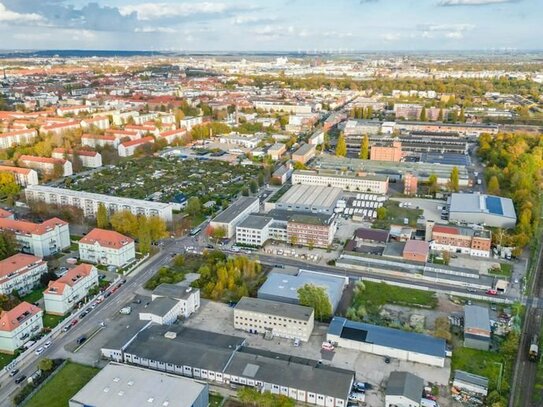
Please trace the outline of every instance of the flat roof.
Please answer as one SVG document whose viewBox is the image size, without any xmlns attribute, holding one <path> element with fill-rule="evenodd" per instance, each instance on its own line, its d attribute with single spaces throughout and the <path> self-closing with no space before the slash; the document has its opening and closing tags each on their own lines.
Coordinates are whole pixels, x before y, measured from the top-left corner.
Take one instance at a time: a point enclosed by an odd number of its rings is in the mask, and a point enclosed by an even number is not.
<svg viewBox="0 0 543 407">
<path fill-rule="evenodd" d="M 464 329 L 473 329 L 482 330 L 490 332 L 490 317 L 488 307 L 484 306 L 474 305 L 466 305 L 464 308 L 464 313 L 465 317 L 464 322 Z"/>
<path fill-rule="evenodd" d="M 516 219 L 516 214 L 513 203 L 511 199 L 497 196 L 474 193 L 453 193 L 450 197 L 450 204 L 449 213 L 474 213 L 489 214 L 517 220 Z"/>
<path fill-rule="evenodd" d="M 137 406 L 162 407 L 170 405 L 177 407 L 192 407 L 202 392 L 208 392 L 208 385 L 184 377 L 139 367 L 111 362 L 94 376 L 76 395 L 71 398 L 70 403 L 76 403 L 86 406 L 103 406 L 114 407 Z"/>
<path fill-rule="evenodd" d="M 261 230 L 267 225 L 274 221 L 272 217 L 270 217 L 253 214 L 250 215 L 243 221 L 236 227 L 238 227 Z"/>
<path fill-rule="evenodd" d="M 310 307 L 264 299 L 244 297 L 236 304 L 235 310 L 259 313 L 305 321 L 309 321 L 314 312 L 312 308 Z"/>
<path fill-rule="evenodd" d="M 193 293 L 199 289 L 190 287 L 190 283 L 186 280 L 176 284 L 163 283 L 154 289 L 152 293 L 154 296 L 167 297 L 175 299 L 185 299 L 189 297 Z"/>
<path fill-rule="evenodd" d="M 163 317 L 177 305 L 179 302 L 171 298 L 165 297 L 159 297 L 152 301 L 148 306 L 148 307 L 141 311 L 140 314 L 145 314 L 147 313 Z"/>
<path fill-rule="evenodd" d="M 418 353 L 443 358 L 446 356 L 446 344 L 445 340 L 422 334 L 404 331 L 396 329 L 359 322 L 351 321 L 341 317 L 334 317 L 330 323 L 328 332 L 329 334 L 352 340 Z"/>
<path fill-rule="evenodd" d="M 454 370 L 454 381 L 458 380 L 467 383 L 478 386 L 488 389 L 488 382 L 489 382 L 488 378 L 460 370 Z"/>
<path fill-rule="evenodd" d="M 324 207 L 328 208 L 335 207 L 338 200 L 342 194 L 342 189 L 333 187 L 321 186 L 299 185 L 293 185 L 278 201 L 277 203 L 288 205 L 298 205 L 318 207 Z"/>
<path fill-rule="evenodd" d="M 260 201 L 258 197 L 242 197 L 234 202 L 227 208 L 217 215 L 211 222 L 224 223 L 229 223 L 231 222 L 256 201 Z"/>
<path fill-rule="evenodd" d="M 149 325 L 151 325 L 151 322 L 146 320 L 140 320 L 136 313 L 132 313 L 132 320 L 129 324 L 124 323 L 117 327 L 115 331 L 115 335 L 102 347 L 103 349 L 120 350 L 132 340 L 137 334 L 139 332 Z"/>
<path fill-rule="evenodd" d="M 315 150 L 316 149 L 315 145 L 309 144 L 304 144 L 298 148 L 293 154 L 294 155 L 305 155 L 310 152 Z"/>
</svg>

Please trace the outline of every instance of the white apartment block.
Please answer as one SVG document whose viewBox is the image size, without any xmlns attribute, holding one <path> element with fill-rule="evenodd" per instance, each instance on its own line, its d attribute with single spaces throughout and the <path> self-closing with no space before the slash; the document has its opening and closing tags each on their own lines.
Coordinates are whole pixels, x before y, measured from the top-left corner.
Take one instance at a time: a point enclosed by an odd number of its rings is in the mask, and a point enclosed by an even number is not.
<svg viewBox="0 0 543 407">
<path fill-rule="evenodd" d="M 79 150 L 75 152 L 77 156 L 81 161 L 83 167 L 92 168 L 98 168 L 102 166 L 102 158 L 101 154 L 95 151 L 83 150 Z M 67 150 L 64 148 L 55 148 L 52 153 L 52 158 L 60 159 L 64 159 L 66 158 L 73 161 L 73 150 Z"/>
<path fill-rule="evenodd" d="M 0 166 L 0 172 L 8 172 L 14 175 L 16 183 L 25 188 L 28 185 L 38 185 L 39 181 L 37 172 L 35 170 L 28 168 L 24 168 L 8 166 Z"/>
<path fill-rule="evenodd" d="M 184 127 L 187 131 L 191 131 L 192 127 L 199 125 L 203 123 L 203 119 L 200 115 L 195 117 L 186 117 L 180 120 L 179 125 L 180 127 Z"/>
<path fill-rule="evenodd" d="M 5 295 L 11 294 L 15 289 L 20 295 L 24 295 L 33 289 L 40 281 L 40 277 L 48 271 L 47 263 L 40 258 L 32 255 L 19 253 L 0 261 L 0 294 Z"/>
<path fill-rule="evenodd" d="M 22 252 L 31 254 L 38 257 L 44 257 L 53 255 L 70 246 L 70 237 L 69 224 L 58 218 L 52 218 L 39 224 L 31 222 L 6 218 L 0 218 L 0 230 L 13 232 Z"/>
<path fill-rule="evenodd" d="M 59 107 L 57 110 L 57 115 L 63 117 L 61 116 L 70 115 L 77 115 L 81 113 L 87 113 L 93 110 L 90 106 L 84 105 L 77 105 L 73 106 Z"/>
<path fill-rule="evenodd" d="M 154 143 L 154 139 L 151 135 L 146 137 L 142 137 L 141 139 L 133 140 L 121 143 L 118 147 L 118 153 L 120 157 L 128 157 L 134 155 L 136 149 L 141 146 L 146 144 L 150 144 Z"/>
<path fill-rule="evenodd" d="M 79 121 L 70 121 L 67 122 L 47 124 L 40 127 L 40 133 L 49 133 L 55 135 L 61 135 L 66 132 L 79 129 L 80 125 Z"/>
<path fill-rule="evenodd" d="M 18 130 L 4 133 L 0 133 L 0 148 L 5 149 L 12 147 L 14 145 L 23 145 L 30 144 L 34 142 L 38 134 L 35 129 L 25 129 L 23 130 Z"/>
<path fill-rule="evenodd" d="M 95 228 L 82 238 L 79 242 L 79 256 L 82 261 L 97 264 L 112 265 L 118 267 L 122 267 L 135 261 L 135 247 L 134 240 L 117 232 L 103 229 Z"/>
<path fill-rule="evenodd" d="M 84 119 L 81 122 L 81 126 L 84 130 L 88 130 L 90 128 L 96 128 L 100 130 L 106 130 L 110 127 L 110 123 L 108 117 L 98 116 L 96 117 Z"/>
<path fill-rule="evenodd" d="M 99 147 L 103 147 L 107 145 L 117 148 L 119 144 L 119 139 L 112 135 L 102 135 L 86 134 L 81 135 L 81 144 L 84 146 L 88 146 L 94 148 Z"/>
<path fill-rule="evenodd" d="M 41 172 L 49 174 L 53 174 L 56 166 L 61 166 L 62 170 L 62 176 L 69 176 L 73 174 L 72 165 L 70 161 L 63 159 L 25 155 L 21 155 L 18 160 L 18 165 L 23 166 L 21 167 L 31 168 Z"/>
<path fill-rule="evenodd" d="M 261 299 L 248 297 L 243 297 L 237 304 L 234 310 L 234 328 L 257 334 L 268 333 L 280 337 L 290 339 L 298 339 L 304 341 L 308 341 L 313 330 L 314 324 L 314 312 L 312 308 L 299 305 Z"/>
<path fill-rule="evenodd" d="M 44 292 L 44 300 L 46 312 L 55 315 L 64 315 L 68 312 L 82 299 L 87 295 L 89 290 L 98 284 L 98 272 L 95 266 L 83 263 L 70 270 L 63 276 L 57 280 L 49 282 L 48 288 Z"/>
<path fill-rule="evenodd" d="M 22 302 L 11 310 L 7 311 L 0 311 L 0 352 L 12 354 L 30 340 L 30 338 L 39 333 L 43 328 L 43 322 L 42 320 L 43 312 L 40 308 L 26 302 Z"/>
<path fill-rule="evenodd" d="M 294 114 L 311 113 L 312 111 L 312 105 L 287 104 L 275 101 L 259 100 L 261 101 L 254 101 L 253 104 L 256 109 L 260 109 L 265 111 L 286 112 Z"/>
<path fill-rule="evenodd" d="M 164 139 L 169 144 L 171 144 L 176 140 L 185 138 L 187 134 L 187 131 L 184 128 L 173 130 L 161 132 L 159 136 L 159 139 Z"/>
<path fill-rule="evenodd" d="M 328 186 L 340 188 L 346 191 L 355 191 L 368 192 L 380 194 L 386 194 L 388 190 L 388 177 L 379 175 L 357 175 L 353 173 L 339 173 L 322 171 L 302 170 L 292 172 L 292 183 L 296 184 L 318 186 Z"/>
<path fill-rule="evenodd" d="M 54 205 L 71 205 L 82 209 L 85 217 L 95 217 L 100 203 L 103 203 L 110 213 L 126 210 L 131 212 L 135 215 L 157 216 L 169 223 L 172 219 L 172 205 L 164 203 L 127 198 L 116 197 L 107 195 L 91 193 L 82 191 L 76 191 L 60 188 L 38 185 L 33 186 L 28 186 L 25 190 L 26 199 L 29 201 L 35 200 Z"/>
</svg>

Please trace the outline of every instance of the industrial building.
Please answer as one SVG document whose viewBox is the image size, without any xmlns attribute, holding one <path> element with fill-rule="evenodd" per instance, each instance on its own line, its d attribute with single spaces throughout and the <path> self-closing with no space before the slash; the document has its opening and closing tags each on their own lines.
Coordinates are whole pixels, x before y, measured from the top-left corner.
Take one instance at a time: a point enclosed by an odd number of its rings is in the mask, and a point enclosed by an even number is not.
<svg viewBox="0 0 543 407">
<path fill-rule="evenodd" d="M 333 214 L 337 203 L 342 194 L 342 189 L 333 187 L 323 186 L 297 185 L 293 185 L 275 204 L 275 208 L 285 210 L 292 211 L 318 213 Z"/>
<path fill-rule="evenodd" d="M 457 389 L 464 392 L 473 393 L 486 397 L 488 393 L 489 380 L 485 377 L 476 375 L 471 373 L 459 370 L 454 371 L 453 386 Z"/>
<path fill-rule="evenodd" d="M 388 177 L 381 175 L 366 175 L 356 172 L 337 170 L 298 170 L 293 172 L 292 177 L 292 183 L 313 186 L 329 186 L 339 188 L 346 191 L 355 191 L 368 192 L 382 194 L 386 194 L 388 190 Z"/>
<path fill-rule="evenodd" d="M 233 203 L 211 220 L 210 225 L 211 228 L 224 228 L 225 232 L 225 237 L 229 238 L 233 237 L 236 231 L 236 226 L 239 224 L 249 216 L 249 214 L 258 212 L 260 207 L 260 202 L 258 197 L 242 197 Z"/>
<path fill-rule="evenodd" d="M 348 278 L 315 271 L 304 270 L 300 270 L 295 274 L 288 274 L 282 269 L 275 269 L 269 273 L 266 281 L 259 289 L 257 295 L 258 298 L 294 304 L 299 304 L 298 289 L 307 284 L 311 284 L 318 287 L 322 287 L 326 290 L 334 313 L 339 304 L 344 290 L 348 283 Z"/>
<path fill-rule="evenodd" d="M 184 407 L 207 407 L 209 403 L 209 393 L 208 384 L 185 378 L 180 376 L 139 367 L 111 362 L 97 373 L 82 389 L 69 400 L 69 407 L 102 406 L 114 407 L 137 406 Z"/>
<path fill-rule="evenodd" d="M 351 321 L 341 317 L 334 317 L 329 326 L 326 339 L 337 346 L 383 356 L 391 357 L 412 362 L 422 363 L 440 367 L 444 367 L 446 354 L 446 344 L 445 340 L 422 334 L 415 333 L 359 322 Z"/>
<path fill-rule="evenodd" d="M 386 386 L 385 395 L 385 407 L 420 407 L 424 386 L 424 380 L 421 378 L 409 372 L 393 371 L 390 375 Z"/>
<path fill-rule="evenodd" d="M 464 308 L 464 347 L 489 351 L 491 338 L 491 327 L 488 306 L 472 305 L 466 305 Z"/>
<path fill-rule="evenodd" d="M 452 193 L 448 200 L 449 214 L 449 221 L 453 221 L 471 224 L 481 224 L 492 227 L 511 228 L 515 227 L 517 219 L 514 206 L 511 199 L 497 196 L 475 193 L 471 194 L 463 193 Z"/>
<path fill-rule="evenodd" d="M 474 256 L 490 258 L 492 237 L 491 231 L 483 228 L 473 228 L 461 226 L 456 226 L 437 224 L 433 221 L 428 220 L 426 224 L 426 241 L 428 241 L 432 250 L 466 254 Z"/>
<path fill-rule="evenodd" d="M 310 307 L 256 298 L 246 297 L 242 297 L 234 309 L 234 328 L 257 334 L 262 333 L 289 339 L 298 339 L 307 342 L 309 339 L 313 330 L 314 322 L 314 310 Z"/>
</svg>

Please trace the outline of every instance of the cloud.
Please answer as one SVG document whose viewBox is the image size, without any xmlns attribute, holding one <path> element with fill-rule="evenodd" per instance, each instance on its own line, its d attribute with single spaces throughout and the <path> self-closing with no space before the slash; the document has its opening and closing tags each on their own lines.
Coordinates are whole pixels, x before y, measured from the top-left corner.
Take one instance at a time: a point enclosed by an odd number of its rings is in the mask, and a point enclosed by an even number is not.
<svg viewBox="0 0 543 407">
<path fill-rule="evenodd" d="M 171 27 L 164 27 L 144 26 L 146 27 L 136 28 L 134 31 L 138 33 L 175 33 L 178 31 L 177 30 Z"/>
<path fill-rule="evenodd" d="M 24 23 L 33 22 L 43 22 L 43 17 L 38 14 L 34 13 L 21 13 L 9 10 L 4 4 L 0 2 L 0 22 L 10 22 L 17 23 L 26 22 Z"/>
<path fill-rule="evenodd" d="M 498 4 L 511 3 L 516 3 L 522 0 L 441 0 L 439 3 L 440 6 L 481 6 Z"/>
<path fill-rule="evenodd" d="M 472 24 L 467 24 L 462 23 L 458 24 L 421 24 L 417 26 L 417 30 L 428 32 L 428 31 L 433 32 L 453 31 L 457 31 L 461 32 L 473 30 L 476 26 Z"/>
<path fill-rule="evenodd" d="M 194 16 L 195 15 L 220 15 L 235 11 L 242 9 L 247 9 L 247 7 L 243 8 L 239 6 L 223 3 L 200 2 L 198 3 L 146 3 L 123 6 L 119 8 L 121 15 L 129 15 L 135 13 L 139 21 L 144 21 Z"/>
<path fill-rule="evenodd" d="M 236 15 L 232 20 L 232 24 L 237 25 L 251 25 L 276 22 L 277 18 L 272 16 L 268 17 L 261 16 L 255 15 Z"/>
<path fill-rule="evenodd" d="M 463 37 L 463 33 L 459 31 L 455 31 L 457 32 L 449 32 L 445 34 L 445 38 L 446 37 L 450 39 L 462 39 Z"/>
</svg>

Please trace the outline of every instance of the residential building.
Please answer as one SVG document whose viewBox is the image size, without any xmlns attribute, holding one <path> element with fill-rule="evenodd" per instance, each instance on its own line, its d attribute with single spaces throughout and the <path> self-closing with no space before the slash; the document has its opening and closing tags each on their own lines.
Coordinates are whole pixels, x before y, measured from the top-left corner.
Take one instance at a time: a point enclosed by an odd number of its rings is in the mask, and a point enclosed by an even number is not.
<svg viewBox="0 0 543 407">
<path fill-rule="evenodd" d="M 424 384 L 424 380 L 421 378 L 409 372 L 395 371 L 390 373 L 385 390 L 385 407 L 420 407 L 423 396 Z"/>
<path fill-rule="evenodd" d="M 292 184 L 298 184 L 316 186 L 328 186 L 340 188 L 346 191 L 356 191 L 369 192 L 381 194 L 386 194 L 388 190 L 388 177 L 381 175 L 366 175 L 349 172 L 345 172 L 324 170 L 298 170 L 293 172 L 292 177 Z"/>
<path fill-rule="evenodd" d="M 334 215 L 316 214 L 309 214 L 299 213 L 291 216 L 287 224 L 287 241 L 292 244 L 304 245 L 305 246 L 326 248 L 331 245 L 337 228 L 337 224 Z"/>
<path fill-rule="evenodd" d="M 462 226 L 456 226 L 437 224 L 433 221 L 427 221 L 426 226 L 426 241 L 428 241 L 432 250 L 466 254 L 474 256 L 490 258 L 492 240 L 491 231 L 483 228 L 474 228 Z"/>
<path fill-rule="evenodd" d="M 0 230 L 13 232 L 22 252 L 34 255 L 38 257 L 44 257 L 53 255 L 70 246 L 70 237 L 69 224 L 58 218 L 52 218 L 39 224 L 26 221 L 4 218 L 0 218 Z"/>
<path fill-rule="evenodd" d="M 314 326 L 314 310 L 309 307 L 298 305 L 255 298 L 243 297 L 237 304 L 234 310 L 234 328 L 252 333 L 270 335 L 290 339 L 297 339 L 308 342 Z"/>
<path fill-rule="evenodd" d="M 98 168 L 102 166 L 102 158 L 101 154 L 95 151 L 80 149 L 75 152 L 76 156 L 80 159 L 83 167 L 92 168 Z M 55 148 L 52 153 L 52 158 L 61 159 L 68 159 L 73 161 L 74 157 L 74 151 L 71 149 L 67 150 L 64 148 Z"/>
<path fill-rule="evenodd" d="M 167 407 L 209 407 L 209 390 L 207 384 L 176 375 L 124 364 L 119 364 L 112 362 L 97 373 L 90 381 L 69 400 L 68 407 L 98 406 L 119 407 L 131 406 L 135 407 L 145 405 Z"/>
<path fill-rule="evenodd" d="M 257 247 L 262 247 L 269 238 L 270 240 L 270 235 L 269 228 L 273 222 L 273 218 L 265 216 L 255 215 L 250 215 L 236 226 L 236 243 L 238 244 Z"/>
<path fill-rule="evenodd" d="M 23 129 L 2 133 L 0 133 L 0 148 L 5 149 L 9 148 L 15 145 L 19 146 L 26 145 L 30 144 L 34 142 L 38 135 L 37 130 L 33 129 Z"/>
<path fill-rule="evenodd" d="M 308 144 L 315 145 L 319 145 L 324 143 L 325 139 L 325 133 L 323 129 L 318 129 L 310 136 L 308 140 Z"/>
<path fill-rule="evenodd" d="M 178 129 L 166 131 L 161 132 L 158 137 L 158 140 L 163 139 L 168 143 L 166 144 L 172 144 L 174 141 L 179 140 L 183 140 L 187 135 L 187 131 L 185 128 L 182 128 Z"/>
<path fill-rule="evenodd" d="M 74 121 L 58 122 L 47 124 L 40 127 L 40 134 L 47 134 L 60 136 L 67 132 L 76 130 L 80 128 L 80 122 L 75 120 Z"/>
<path fill-rule="evenodd" d="M 292 159 L 294 162 L 298 162 L 302 164 L 305 164 L 313 158 L 316 154 L 316 146 L 312 144 L 305 144 L 300 147 L 293 153 L 292 154 Z"/>
<path fill-rule="evenodd" d="M 471 373 L 459 370 L 456 370 L 454 373 L 453 381 L 452 385 L 458 390 L 469 393 L 473 393 L 485 397 L 488 395 L 489 380 L 485 377 L 476 375 Z"/>
<path fill-rule="evenodd" d="M 46 313 L 55 315 L 64 315 L 68 312 L 81 300 L 87 295 L 90 289 L 98 285 L 98 270 L 92 265 L 83 263 L 67 271 L 65 275 L 54 281 L 50 281 L 47 288 L 44 292 L 44 300 Z"/>
<path fill-rule="evenodd" d="M 418 178 L 417 176 L 409 172 L 404 175 L 403 180 L 404 178 L 404 195 L 411 196 L 416 195 L 418 191 Z"/>
<path fill-rule="evenodd" d="M 127 141 L 119 144 L 118 149 L 118 153 L 120 157 L 128 157 L 133 155 L 138 147 L 143 146 L 149 144 L 153 144 L 155 141 L 154 137 L 150 136 L 146 136 L 136 140 Z"/>
<path fill-rule="evenodd" d="M 235 133 L 231 134 L 225 135 L 219 137 L 219 142 L 222 143 L 231 144 L 243 147 L 249 149 L 255 149 L 262 140 L 262 138 L 258 136 L 243 135 L 239 135 Z"/>
<path fill-rule="evenodd" d="M 26 254 L 19 253 L 0 261 L 0 295 L 8 295 L 15 291 L 20 295 L 24 295 L 32 290 L 35 286 L 39 284 L 41 276 L 48 272 L 47 263 L 38 257 Z"/>
<path fill-rule="evenodd" d="M 300 212 L 333 214 L 338 201 L 342 195 L 342 190 L 339 188 L 324 186 L 298 185 L 293 185 L 274 205 L 276 209 Z"/>
<path fill-rule="evenodd" d="M 403 258 L 406 260 L 415 261 L 425 263 L 428 261 L 429 251 L 429 246 L 428 242 L 420 240 L 407 240 L 405 244 L 403 251 Z"/>
<path fill-rule="evenodd" d="M 258 212 L 260 207 L 260 202 L 258 197 L 243 197 L 232 203 L 228 208 L 227 208 L 221 212 L 214 218 L 210 221 L 210 228 L 224 228 L 225 232 L 225 237 L 232 238 L 236 231 L 236 226 L 239 224 L 249 216 L 249 214 Z"/>
<path fill-rule="evenodd" d="M 370 151 L 370 160 L 387 161 L 397 162 L 401 161 L 403 156 L 402 151 L 402 147 L 401 142 L 397 141 L 393 141 L 391 145 L 372 145 Z"/>
<path fill-rule="evenodd" d="M 100 116 L 95 116 L 97 117 L 88 118 L 81 120 L 81 127 L 85 130 L 87 130 L 91 128 L 95 128 L 101 130 L 105 130 L 109 129 L 110 125 L 110 123 L 108 117 Z"/>
<path fill-rule="evenodd" d="M 342 297 L 344 289 L 348 283 L 348 278 L 334 275 L 323 272 L 306 270 L 300 270 L 295 274 L 289 273 L 282 269 L 274 269 L 268 275 L 266 280 L 263 285 L 258 289 L 257 298 L 293 304 L 299 304 L 298 289 L 308 284 L 323 288 L 327 294 L 334 313 Z"/>
<path fill-rule="evenodd" d="M 407 332 L 401 330 L 359 322 L 351 321 L 341 317 L 334 317 L 330 323 L 326 339 L 333 343 L 337 343 L 339 347 L 343 347 L 360 351 L 399 359 L 407 361 L 426 364 L 440 367 L 444 367 L 446 355 L 446 344 L 445 340 L 422 334 Z"/>
<path fill-rule="evenodd" d="M 303 114 L 312 113 L 313 109 L 311 105 L 303 104 L 290 104 L 279 101 L 263 100 L 256 100 L 252 102 L 256 110 L 257 109 L 261 109 L 265 111 L 286 112 L 294 114 Z"/>
<path fill-rule="evenodd" d="M 200 308 L 200 290 L 192 287 L 188 284 L 170 284 L 162 283 L 152 293 L 152 300 L 148 306 L 139 313 L 140 320 L 147 320 L 162 325 L 169 325 L 175 322 L 179 318 L 187 319 Z"/>
<path fill-rule="evenodd" d="M 164 203 L 118 197 L 106 195 L 46 186 L 37 185 L 35 186 L 28 186 L 25 190 L 26 199 L 29 201 L 35 200 L 44 202 L 53 205 L 70 205 L 82 209 L 85 217 L 95 217 L 100 203 L 104 204 L 107 210 L 111 213 L 124 210 L 129 211 L 135 215 L 157 216 L 169 223 L 172 219 L 172 205 Z"/>
<path fill-rule="evenodd" d="M 28 185 L 38 185 L 39 181 L 38 180 L 38 175 L 36 171 L 32 169 L 28 168 L 24 168 L 0 165 L 0 172 L 7 172 L 13 174 L 18 185 L 25 187 Z"/>
<path fill-rule="evenodd" d="M 281 143 L 276 143 L 274 144 L 268 148 L 267 153 L 273 161 L 274 160 L 279 160 L 287 150 L 285 144 Z"/>
<path fill-rule="evenodd" d="M 23 302 L 9 310 L 4 310 L 0 311 L 0 352 L 10 354 L 14 354 L 17 349 L 21 347 L 33 337 L 39 333 L 43 328 L 43 324 L 42 320 L 43 312 L 40 308 L 27 302 Z"/>
<path fill-rule="evenodd" d="M 396 119 L 413 120 L 417 120 L 420 118 L 423 107 L 422 105 L 416 104 L 398 103 L 394 103 L 394 112 L 396 116 Z"/>
<path fill-rule="evenodd" d="M 284 164 L 274 171 L 272 175 L 272 181 L 276 184 L 281 185 L 285 184 L 290 177 L 293 171 L 290 165 L 286 164 Z"/>
<path fill-rule="evenodd" d="M 78 241 L 80 259 L 85 262 L 115 266 L 121 268 L 135 261 L 135 245 L 134 240 L 115 231 L 95 228 Z"/>
<path fill-rule="evenodd" d="M 72 106 L 66 106 L 57 108 L 57 112 L 56 110 L 57 115 L 62 117 L 68 115 L 72 115 L 76 116 L 82 113 L 88 113 L 92 111 L 93 110 L 90 106 L 84 105 L 76 105 Z"/>
<path fill-rule="evenodd" d="M 487 306 L 473 305 L 466 305 L 464 308 L 464 347 L 488 351 L 490 347 L 491 335 L 491 325 L 490 321 L 489 310 Z"/>
<path fill-rule="evenodd" d="M 203 117 L 201 116 L 198 116 L 194 117 L 185 117 L 179 121 L 179 127 L 184 128 L 186 128 L 187 131 L 191 131 L 193 126 L 199 125 L 203 123 Z"/>
<path fill-rule="evenodd" d="M 515 227 L 517 218 L 512 199 L 476 193 L 452 193 L 448 200 L 449 212 L 449 221 L 463 222 L 470 224 L 480 224 L 492 227 L 499 227 L 509 229 Z"/>
<path fill-rule="evenodd" d="M 11 212 L 2 208 L 0 208 L 0 218 L 4 218 L 14 220 L 14 214 Z"/>
<path fill-rule="evenodd" d="M 30 168 L 34 169 L 49 175 L 69 176 L 73 174 L 72 165 L 70 161 L 63 159 L 25 155 L 21 155 L 17 162 L 19 166 Z M 55 174 L 56 168 L 61 168 L 61 173 Z"/>
<path fill-rule="evenodd" d="M 117 148 L 119 144 L 119 139 L 112 135 L 104 135 L 86 134 L 81 135 L 81 144 L 84 146 L 88 146 L 93 148 L 100 147 L 104 147 L 108 145 L 114 147 L 112 148 Z"/>
</svg>

